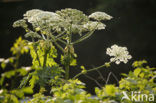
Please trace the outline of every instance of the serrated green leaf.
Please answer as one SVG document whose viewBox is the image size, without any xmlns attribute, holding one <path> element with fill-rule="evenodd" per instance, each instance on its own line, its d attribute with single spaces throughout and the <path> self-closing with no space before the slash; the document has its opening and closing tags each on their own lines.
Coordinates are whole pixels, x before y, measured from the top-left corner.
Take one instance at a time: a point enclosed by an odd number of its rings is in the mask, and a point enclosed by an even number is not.
<svg viewBox="0 0 156 103">
<path fill-rule="evenodd" d="M 70 64 L 70 66 L 76 66 L 77 64 L 77 63 L 76 59 L 73 59 Z"/>
<path fill-rule="evenodd" d="M 116 89 L 114 85 L 107 85 L 105 86 L 105 90 L 107 94 L 107 95 L 111 96 L 115 96 Z"/>
<path fill-rule="evenodd" d="M 38 79 L 39 81 L 39 77 L 35 75 L 33 75 L 29 82 L 31 88 L 35 88 L 34 87 L 36 83 Z"/>
<path fill-rule="evenodd" d="M 27 74 L 29 75 L 25 77 L 24 76 L 20 84 L 19 88 L 25 87 L 27 83 L 31 76 L 31 74 Z"/>
<path fill-rule="evenodd" d="M 3 61 L 1 64 L 2 69 L 5 69 L 6 65 Z"/>
<path fill-rule="evenodd" d="M 134 70 L 134 75 L 137 77 L 141 71 L 141 70 L 142 69 L 138 68 Z"/>
<path fill-rule="evenodd" d="M 26 88 L 22 88 L 22 91 L 27 94 L 32 94 L 33 92 L 32 88 L 28 87 L 24 87 Z"/>
<path fill-rule="evenodd" d="M 127 74 L 123 73 L 121 73 L 122 76 L 127 77 Z"/>
<path fill-rule="evenodd" d="M 144 73 L 142 73 L 139 75 L 142 79 L 144 77 Z"/>
</svg>

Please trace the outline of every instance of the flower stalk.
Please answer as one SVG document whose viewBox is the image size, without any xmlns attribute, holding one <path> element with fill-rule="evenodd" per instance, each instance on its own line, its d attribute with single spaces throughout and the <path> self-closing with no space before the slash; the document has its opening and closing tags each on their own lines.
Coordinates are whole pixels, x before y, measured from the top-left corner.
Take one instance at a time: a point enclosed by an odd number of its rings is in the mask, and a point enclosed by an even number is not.
<svg viewBox="0 0 156 103">
<path fill-rule="evenodd" d="M 90 69 L 85 71 L 85 74 L 99 69 L 104 67 L 108 67 L 110 65 L 110 61 L 109 63 L 106 63 L 100 66 L 96 67 L 92 69 Z M 80 75 L 84 74 L 84 72 L 80 72 L 80 73 L 74 76 L 73 79 L 75 79 L 79 77 Z"/>
</svg>

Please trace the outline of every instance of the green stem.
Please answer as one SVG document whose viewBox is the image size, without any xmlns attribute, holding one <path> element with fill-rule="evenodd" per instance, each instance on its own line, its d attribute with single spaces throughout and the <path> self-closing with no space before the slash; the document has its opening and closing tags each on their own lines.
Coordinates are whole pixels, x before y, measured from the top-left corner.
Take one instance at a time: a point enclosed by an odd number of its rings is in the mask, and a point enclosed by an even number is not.
<svg viewBox="0 0 156 103">
<path fill-rule="evenodd" d="M 64 53 L 64 48 L 63 50 L 62 46 L 59 45 L 56 41 L 55 37 L 52 35 L 51 36 L 51 41 L 55 43 L 54 44 Z"/>
<path fill-rule="evenodd" d="M 56 36 L 56 38 L 60 38 L 63 34 L 64 36 L 65 31 Z"/>
<path fill-rule="evenodd" d="M 70 61 L 71 57 L 69 45 L 71 45 L 72 38 L 72 34 L 71 29 L 72 23 L 69 29 L 69 33 L 67 35 L 69 39 L 67 40 L 67 44 L 68 50 L 67 55 L 66 53 L 68 60 L 67 58 L 67 62 L 65 66 L 65 79 L 68 80 L 69 79 L 69 75 L 70 65 Z"/>
<path fill-rule="evenodd" d="M 68 63 L 65 67 L 65 79 L 68 80 L 69 78 L 69 67 Z"/>
<path fill-rule="evenodd" d="M 85 74 L 86 73 L 97 70 L 106 66 L 106 64 L 104 64 L 98 67 L 96 67 L 92 69 L 86 70 Z M 84 74 L 82 71 L 81 73 L 79 73 L 75 76 L 72 78 L 75 79 L 81 75 Z"/>
<path fill-rule="evenodd" d="M 60 39 L 57 39 L 57 40 L 66 45 L 67 43 L 64 41 Z"/>
<path fill-rule="evenodd" d="M 55 40 L 54 44 L 64 53 L 64 50 Z"/>
<path fill-rule="evenodd" d="M 73 45 L 83 41 L 88 38 L 93 34 L 97 27 L 99 23 L 98 22 L 94 29 L 83 36 L 79 39 L 71 43 L 72 45 L 73 43 Z"/>
<path fill-rule="evenodd" d="M 46 65 L 47 58 L 48 50 L 45 51 L 44 60 L 43 67 L 47 66 Z"/>
<path fill-rule="evenodd" d="M 16 55 L 16 61 L 14 67 L 16 70 L 18 67 L 19 63 L 19 59 L 21 54 L 20 53 Z"/>
<path fill-rule="evenodd" d="M 39 63 L 39 66 L 41 66 L 41 64 L 38 53 L 37 52 L 36 48 L 34 48 L 35 52 L 37 56 L 37 59 Z"/>
<path fill-rule="evenodd" d="M 66 60 L 67 58 L 65 65 L 65 79 L 68 80 L 69 78 L 69 74 L 70 66 L 70 62 L 71 56 L 69 51 L 68 51 L 66 55 L 65 53 L 66 57 Z M 68 45 L 67 47 L 69 47 Z M 69 48 L 67 49 L 69 50 Z"/>
</svg>

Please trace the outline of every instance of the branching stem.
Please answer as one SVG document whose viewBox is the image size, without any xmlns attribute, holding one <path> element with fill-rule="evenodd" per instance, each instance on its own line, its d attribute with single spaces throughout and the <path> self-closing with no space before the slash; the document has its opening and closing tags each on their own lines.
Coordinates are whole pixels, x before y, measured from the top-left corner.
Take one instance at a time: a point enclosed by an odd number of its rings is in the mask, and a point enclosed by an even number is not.
<svg viewBox="0 0 156 103">
<path fill-rule="evenodd" d="M 96 67 L 92 69 L 86 70 L 85 74 L 86 73 L 97 70 L 106 66 L 106 64 L 104 64 L 98 67 Z M 84 74 L 83 72 L 78 73 L 75 77 L 74 75 L 73 79 L 75 79 L 81 75 Z"/>
</svg>

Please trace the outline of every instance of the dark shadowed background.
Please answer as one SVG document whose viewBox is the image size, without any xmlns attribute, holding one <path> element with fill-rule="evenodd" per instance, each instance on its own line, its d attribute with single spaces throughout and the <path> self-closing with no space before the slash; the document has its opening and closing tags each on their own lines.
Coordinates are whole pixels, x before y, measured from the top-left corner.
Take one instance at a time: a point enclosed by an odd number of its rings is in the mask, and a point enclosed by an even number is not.
<svg viewBox="0 0 156 103">
<path fill-rule="evenodd" d="M 13 22 L 17 20 L 22 18 L 23 14 L 28 10 L 33 9 L 39 9 L 51 11 L 54 11 L 66 8 L 73 8 L 78 9 L 82 11 L 88 15 L 96 11 L 103 11 L 109 14 L 114 17 L 111 21 L 104 22 L 107 26 L 105 30 L 100 31 L 96 31 L 92 37 L 75 46 L 75 50 L 78 55 L 78 65 L 83 65 L 87 67 L 87 69 L 100 65 L 109 60 L 109 56 L 106 55 L 106 48 L 114 44 L 117 44 L 121 46 L 126 46 L 133 58 L 128 64 L 121 64 L 117 66 L 114 64 L 109 68 L 103 68 L 99 70 L 106 79 L 109 72 L 113 72 L 120 80 L 121 76 L 119 73 L 129 73 L 127 72 L 134 69 L 131 66 L 132 62 L 136 60 L 142 60 L 144 59 L 148 61 L 149 65 L 156 66 L 156 45 L 155 47 L 156 41 L 156 0 L 1 0 L 0 3 L 0 58 L 6 58 L 11 56 L 10 48 L 19 36 L 23 36 L 25 32 L 22 28 L 13 28 L 12 26 Z M 92 92 L 95 90 L 91 87 L 97 86 L 95 82 L 83 76 L 79 78 L 88 85 L 87 90 Z M 25 57 L 21 60 L 24 64 L 29 65 L 31 64 L 30 58 Z M 89 73 L 89 75 L 101 82 L 98 78 L 99 76 L 97 72 Z M 71 71 L 71 77 L 81 71 L 78 69 L 74 69 L 74 67 Z M 115 79 L 112 76 L 109 83 L 116 83 Z"/>
</svg>

